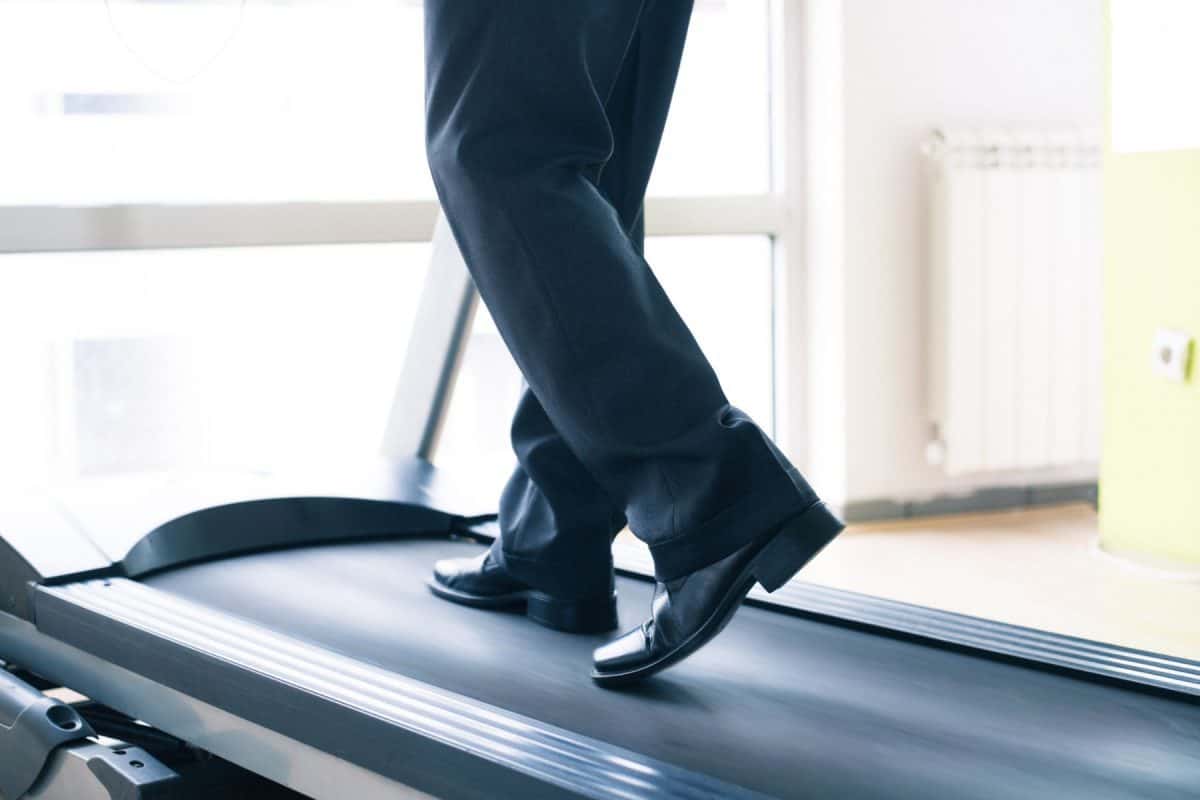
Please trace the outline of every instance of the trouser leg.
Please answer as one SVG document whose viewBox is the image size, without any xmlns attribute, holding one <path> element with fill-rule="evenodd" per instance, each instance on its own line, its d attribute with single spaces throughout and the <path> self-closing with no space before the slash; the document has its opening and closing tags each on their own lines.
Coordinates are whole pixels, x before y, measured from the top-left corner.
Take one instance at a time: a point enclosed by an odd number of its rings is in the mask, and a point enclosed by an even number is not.
<svg viewBox="0 0 1200 800">
<path fill-rule="evenodd" d="M 608 498 L 625 512 L 633 531 L 650 545 L 661 578 L 684 574 L 732 552 L 769 527 L 815 500 L 813 492 L 753 422 L 728 403 L 713 371 L 623 226 L 616 202 L 598 187 L 623 131 L 608 108 L 630 48 L 638 47 L 638 29 L 661 4 L 580 0 L 479 3 L 462 0 L 431 0 L 426 4 L 428 148 L 438 194 L 482 297 L 553 430 Z"/>
<path fill-rule="evenodd" d="M 593 596 L 608 590 L 612 579 L 611 540 L 627 524 L 623 505 L 609 495 L 588 471 L 555 428 L 531 389 L 525 388 L 513 419 L 511 437 L 518 462 L 502 493 L 499 514 L 500 536 L 492 550 L 511 574 L 525 582 L 556 594 Z M 691 0 L 660 2 L 644 11 L 605 108 L 614 137 L 612 153 L 595 184 L 616 211 L 622 228 L 639 254 L 644 250 L 643 200 L 666 118 L 685 39 Z"/>
<path fill-rule="evenodd" d="M 626 525 L 621 506 L 610 497 L 564 443 L 530 389 L 524 390 L 512 423 L 512 440 L 518 463 L 501 494 L 499 509 L 500 536 L 492 547 L 494 556 L 512 576 L 536 588 L 562 598 L 603 596 L 612 590 L 613 572 L 611 545 L 613 537 Z"/>
</svg>

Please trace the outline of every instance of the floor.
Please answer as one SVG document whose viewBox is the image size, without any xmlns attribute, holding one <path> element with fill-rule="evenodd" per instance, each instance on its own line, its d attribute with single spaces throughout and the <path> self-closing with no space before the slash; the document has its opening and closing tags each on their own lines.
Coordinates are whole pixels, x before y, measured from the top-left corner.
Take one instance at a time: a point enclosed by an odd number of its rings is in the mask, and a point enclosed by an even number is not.
<svg viewBox="0 0 1200 800">
<path fill-rule="evenodd" d="M 1082 504 L 1037 509 L 854 525 L 805 569 L 804 576 L 813 582 L 877 596 L 1138 648 L 1200 660 L 1200 571 L 1137 563 L 1105 553 L 1097 547 L 1097 517 L 1093 508 Z"/>
</svg>

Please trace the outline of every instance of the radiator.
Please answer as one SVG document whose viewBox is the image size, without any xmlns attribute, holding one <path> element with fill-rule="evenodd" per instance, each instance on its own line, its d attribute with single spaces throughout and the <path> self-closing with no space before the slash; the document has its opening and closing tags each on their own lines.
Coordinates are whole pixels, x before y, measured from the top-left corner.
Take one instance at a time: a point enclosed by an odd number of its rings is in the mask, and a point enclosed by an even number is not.
<svg viewBox="0 0 1200 800">
<path fill-rule="evenodd" d="M 926 457 L 952 475 L 1084 464 L 1098 462 L 1101 437 L 1101 147 L 1098 129 L 999 130 L 995 129 L 937 130 L 925 143 L 930 189 L 929 403 L 932 431 Z"/>
</svg>

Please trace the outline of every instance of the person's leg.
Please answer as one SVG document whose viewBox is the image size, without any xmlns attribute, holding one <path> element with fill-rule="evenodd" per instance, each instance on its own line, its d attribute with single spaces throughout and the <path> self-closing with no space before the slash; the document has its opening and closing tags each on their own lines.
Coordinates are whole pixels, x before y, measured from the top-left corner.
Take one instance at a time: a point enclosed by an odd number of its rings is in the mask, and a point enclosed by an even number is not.
<svg viewBox="0 0 1200 800">
<path fill-rule="evenodd" d="M 518 463 L 502 494 L 499 517 L 500 536 L 493 548 L 496 560 L 513 576 L 530 585 L 561 596 L 594 596 L 612 584 L 611 540 L 626 524 L 623 506 L 611 498 L 574 455 L 530 389 L 526 388 L 514 415 L 511 436 Z M 616 212 L 620 225 L 637 253 L 642 255 L 644 243 L 643 205 L 644 197 L 663 131 L 686 36 L 691 0 L 659 0 L 648 13 L 644 12 L 605 107 L 613 134 L 613 149 L 595 184 Z"/>
<path fill-rule="evenodd" d="M 481 294 L 509 348 L 556 430 L 611 497 L 625 506 L 631 529 L 650 545 L 660 577 L 677 577 L 729 554 L 773 524 L 814 502 L 817 496 L 746 415 L 730 406 L 712 369 L 595 182 L 614 146 L 605 106 L 646 3 L 585 0 L 482 2 L 431 0 L 426 4 L 428 152 L 439 198 Z"/>
<path fill-rule="evenodd" d="M 428 152 L 439 198 L 484 301 L 554 430 L 609 497 L 624 507 L 632 530 L 650 545 L 661 584 L 652 625 L 630 633 L 596 665 L 606 678 L 642 677 L 691 652 L 718 631 L 756 578 L 775 589 L 836 532 L 837 520 L 821 512 L 815 493 L 749 417 L 729 405 L 710 366 L 623 227 L 617 211 L 596 185 L 615 146 L 607 102 L 642 19 L 667 7 L 656 3 L 518 0 L 502 3 L 431 0 L 426 3 Z M 634 653 L 633 636 L 641 631 L 642 649 Z"/>
<path fill-rule="evenodd" d="M 579 633 L 616 626 L 611 540 L 627 524 L 622 504 L 613 499 L 588 471 L 554 427 L 532 390 L 524 389 L 511 425 L 511 439 L 518 462 L 501 495 L 498 524 L 500 533 L 485 559 L 451 559 L 437 563 L 431 588 L 445 599 L 485 607 L 523 609 L 541 623 Z M 643 13 L 605 107 L 613 133 L 613 149 L 594 183 L 616 212 L 622 229 L 640 256 L 644 245 L 643 200 L 665 122 L 686 35 L 692 0 L 658 0 L 653 14 Z M 571 602 L 570 615 L 564 616 L 547 603 Z M 530 604 L 527 598 L 529 588 L 552 598 Z"/>
<path fill-rule="evenodd" d="M 532 391 L 525 388 L 511 426 L 511 439 L 518 463 L 501 494 L 498 519 L 500 534 L 491 549 L 493 559 L 518 581 L 556 597 L 568 599 L 609 597 L 613 591 L 613 566 L 611 548 L 613 537 L 627 524 L 622 508 L 584 467 L 554 427 Z"/>
</svg>

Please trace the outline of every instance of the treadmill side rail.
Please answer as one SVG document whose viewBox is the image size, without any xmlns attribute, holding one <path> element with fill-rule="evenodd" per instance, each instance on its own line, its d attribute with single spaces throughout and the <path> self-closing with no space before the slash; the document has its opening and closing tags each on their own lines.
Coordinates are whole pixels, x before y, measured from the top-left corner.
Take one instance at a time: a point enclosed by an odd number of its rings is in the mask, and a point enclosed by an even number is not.
<svg viewBox="0 0 1200 800">
<path fill-rule="evenodd" d="M 0 800 L 16 800 L 24 796 L 42 774 L 57 749 L 68 743 L 85 739 L 94 733 L 89 725 L 68 705 L 45 695 L 6 670 L 0 669 Z"/>
</svg>

